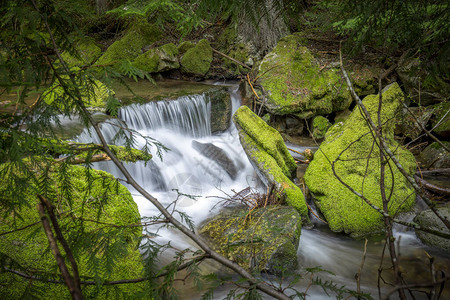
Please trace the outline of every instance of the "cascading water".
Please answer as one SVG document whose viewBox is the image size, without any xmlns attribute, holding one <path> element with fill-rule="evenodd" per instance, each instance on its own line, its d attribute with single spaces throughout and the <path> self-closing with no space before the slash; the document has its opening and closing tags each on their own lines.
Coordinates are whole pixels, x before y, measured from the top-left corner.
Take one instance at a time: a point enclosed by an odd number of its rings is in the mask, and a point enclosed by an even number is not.
<svg viewBox="0 0 450 300">
<path fill-rule="evenodd" d="M 119 128 L 127 127 L 138 132 L 144 136 L 150 136 L 171 150 L 164 153 L 161 161 L 156 155 L 150 162 L 125 163 L 125 166 L 138 183 L 167 207 L 178 197 L 176 207 L 191 217 L 197 225 L 215 213 L 211 211 L 221 198 L 248 187 L 261 188 L 255 173 L 240 144 L 237 131 L 233 124 L 225 132 L 218 134 L 211 134 L 211 111 L 210 102 L 202 95 L 181 97 L 177 100 L 152 102 L 140 105 L 134 104 L 120 109 L 119 119 L 109 119 L 101 124 L 101 129 L 108 143 L 123 144 L 124 140 L 116 137 Z M 324 280 L 331 280 L 352 289 L 356 289 L 355 275 L 358 271 L 364 250 L 364 242 L 333 233 L 319 225 L 319 229 L 302 229 L 302 233 L 298 253 L 300 264 L 299 272 L 304 273 L 304 268 L 320 266 L 326 270 L 334 272 L 336 276 L 325 273 L 318 274 Z M 368 247 L 366 261 L 362 275 L 361 290 L 370 292 L 375 298 L 377 294 L 376 285 L 378 270 L 383 243 L 372 240 Z M 412 260 L 421 255 L 420 262 L 425 261 L 422 246 L 411 232 L 396 232 L 402 254 L 402 260 Z M 157 240 L 160 244 L 171 241 L 171 245 L 181 249 L 195 247 L 180 234 L 168 229 L 161 229 Z M 142 217 L 160 215 L 158 211 L 145 199 L 128 186 L 139 208 Z M 310 299 L 326 299 L 330 297 L 319 287 L 310 287 L 307 280 L 296 287 L 303 292 L 308 285 Z M 109 172 L 121 179 L 122 174 L 112 162 L 96 162 L 93 167 Z M 91 134 L 92 130 L 85 130 L 76 140 L 85 143 L 93 142 L 98 143 L 99 139 Z M 239 96 L 236 90 L 230 92 L 232 101 L 232 112 L 236 111 L 240 104 Z M 416 261 L 407 265 L 412 273 L 425 274 L 428 272 L 419 268 Z M 199 298 L 200 294 L 182 286 L 184 296 L 192 299 Z M 140 149 L 144 144 L 143 138 L 137 138 L 134 147 Z M 216 291 L 216 297 L 226 297 L 227 289 Z M 162 264 L 169 262 L 172 258 L 168 256 L 160 260 Z M 192 198 L 178 195 L 177 191 L 184 194 L 199 196 Z M 297 151 L 305 149 L 289 145 Z M 210 156 L 205 156 L 203 149 L 207 149 Z M 385 261 L 387 266 L 389 260 L 386 253 Z M 441 262 L 445 263 L 449 260 L 444 258 Z"/>
</svg>

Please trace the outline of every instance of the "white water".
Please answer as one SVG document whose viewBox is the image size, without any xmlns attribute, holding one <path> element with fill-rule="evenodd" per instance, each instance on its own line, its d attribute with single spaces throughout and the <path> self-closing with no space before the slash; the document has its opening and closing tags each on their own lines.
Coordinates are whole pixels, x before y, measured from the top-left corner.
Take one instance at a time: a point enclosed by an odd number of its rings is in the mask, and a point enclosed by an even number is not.
<svg viewBox="0 0 450 300">
<path fill-rule="evenodd" d="M 182 196 L 177 201 L 176 208 L 190 215 L 197 225 L 217 212 L 220 206 L 212 209 L 220 200 L 211 196 L 225 197 L 250 186 L 259 188 L 259 181 L 240 144 L 237 132 L 232 124 L 227 132 L 216 135 L 211 135 L 210 122 L 210 106 L 202 96 L 189 96 L 173 101 L 162 101 L 139 105 L 131 105 L 120 110 L 120 120 L 109 120 L 101 125 L 102 131 L 109 143 L 122 144 L 124 139 L 113 140 L 118 128 L 125 125 L 143 135 L 152 137 L 170 149 L 161 160 L 155 156 L 146 166 L 143 162 L 125 164 L 126 167 L 139 184 L 166 206 L 170 206 L 177 197 L 176 189 L 185 194 L 198 195 L 195 200 Z M 324 280 L 332 280 L 340 286 L 344 285 L 356 290 L 356 283 L 354 276 L 358 271 L 364 251 L 364 240 L 356 241 L 345 236 L 332 233 L 325 229 L 303 229 L 298 254 L 300 266 L 299 271 L 304 272 L 305 268 L 319 266 L 336 274 L 319 273 Z M 400 248 L 403 261 L 415 261 L 408 264 L 410 274 L 424 274 L 428 271 L 416 263 L 426 261 L 423 246 L 413 234 L 397 232 L 397 238 L 401 236 Z M 383 242 L 372 239 L 369 243 L 366 260 L 363 271 L 361 289 L 377 298 L 376 280 Z M 225 151 L 239 171 L 236 179 L 232 180 L 226 172 L 214 161 L 205 157 L 192 147 L 193 140 L 203 143 L 211 143 Z M 195 250 L 194 245 L 180 234 L 168 229 L 158 231 L 159 236 L 156 240 L 161 243 L 169 242 L 178 249 L 190 248 Z M 160 215 L 153 205 L 129 187 L 138 206 L 142 217 Z M 111 162 L 98 162 L 93 167 L 107 171 L 120 178 L 124 177 Z M 330 299 L 321 288 L 313 287 L 308 290 L 311 299 Z M 192 299 L 199 298 L 200 293 L 195 292 L 193 288 L 182 286 L 184 296 L 179 299 Z M 99 142 L 98 138 L 92 137 L 86 129 L 76 140 L 83 142 Z M 233 112 L 239 107 L 240 100 L 238 94 L 231 91 Z M 300 291 L 304 290 L 308 283 L 308 277 L 297 286 Z M 228 291 L 225 289 L 217 291 L 216 298 L 223 298 Z M 134 147 L 139 149 L 144 145 L 143 140 L 138 138 Z M 161 260 L 162 265 L 171 260 L 170 254 L 166 254 Z M 214 266 L 208 271 L 217 271 Z M 449 261 L 445 258 L 443 264 Z"/>
</svg>

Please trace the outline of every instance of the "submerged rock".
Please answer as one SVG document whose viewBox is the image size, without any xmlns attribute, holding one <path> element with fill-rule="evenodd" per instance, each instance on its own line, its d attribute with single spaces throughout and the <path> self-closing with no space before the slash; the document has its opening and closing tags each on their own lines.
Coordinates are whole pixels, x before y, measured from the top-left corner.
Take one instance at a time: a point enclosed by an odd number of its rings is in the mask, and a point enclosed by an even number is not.
<svg viewBox="0 0 450 300">
<path fill-rule="evenodd" d="M 238 129 L 239 133 L 240 141 L 247 156 L 258 172 L 265 185 L 274 184 L 278 193 L 285 198 L 287 203 L 293 207 L 299 212 L 306 222 L 309 222 L 307 206 L 302 191 L 289 179 L 296 173 L 296 164 L 286 147 L 280 134 L 255 114 L 246 106 L 241 106 L 234 115 L 233 119 Z"/>
<path fill-rule="evenodd" d="M 209 71 L 212 60 L 212 49 L 209 43 L 206 39 L 202 39 L 197 43 L 195 47 L 188 49 L 181 59 L 181 63 L 182 71 L 188 74 L 201 77 L 205 76 L 208 71 Z"/>
<path fill-rule="evenodd" d="M 140 55 L 134 60 L 133 64 L 138 68 L 151 73 L 162 72 L 180 68 L 177 56 L 178 54 L 178 49 L 173 43 L 169 43 L 157 48 L 153 48 L 144 53 Z"/>
<path fill-rule="evenodd" d="M 340 71 L 336 68 L 328 69 L 322 68 L 309 50 L 302 45 L 302 39 L 299 33 L 282 38 L 271 52 L 265 56 L 259 67 L 259 74 L 263 74 L 260 80 L 260 84 L 265 90 L 267 94 L 267 99 L 266 108 L 273 114 L 283 115 L 286 114 L 294 114 L 299 117 L 307 119 L 317 115 L 329 114 L 334 111 L 339 111 L 348 108 L 352 100 L 351 96 L 341 78 Z"/>
<path fill-rule="evenodd" d="M 236 209 L 229 212 L 223 212 L 200 227 L 199 233 L 207 239 L 215 251 L 228 258 L 236 262 L 241 266 L 249 271 L 268 272 L 277 274 L 283 271 L 294 271 L 298 264 L 297 259 L 297 252 L 301 230 L 301 218 L 296 210 L 289 206 L 271 205 L 264 208 L 259 208 L 249 212 L 248 209 Z"/>
<path fill-rule="evenodd" d="M 418 223 L 422 227 L 435 230 L 446 233 L 450 233 L 450 232 L 443 222 L 437 217 L 433 211 L 429 210 L 425 210 L 420 213 L 415 217 L 414 221 Z M 450 240 L 443 237 L 441 237 L 428 233 L 422 231 L 416 230 L 416 234 L 419 239 L 424 243 L 431 246 L 436 247 L 448 252 L 450 251 Z M 439 208 L 438 211 L 442 217 L 449 219 L 450 217 L 450 204 L 445 207 Z"/>
<path fill-rule="evenodd" d="M 308 167 L 304 179 L 315 199 L 316 204 L 328 222 L 331 230 L 338 232 L 343 231 L 354 236 L 364 235 L 378 232 L 383 229 L 383 220 L 381 214 L 371 207 L 342 184 L 333 173 L 331 165 L 336 159 L 335 168 L 336 174 L 347 184 L 355 190 L 363 195 L 377 207 L 382 208 L 380 189 L 380 171 L 379 150 L 376 146 L 365 120 L 359 109 L 355 109 L 344 123 L 338 123 L 329 129 L 324 140 Z M 403 94 L 397 83 L 384 88 L 382 111 L 383 134 L 389 146 L 407 172 L 411 175 L 415 172 L 415 160 L 412 154 L 398 145 L 394 138 L 395 116 L 403 99 Z M 393 163 L 389 160 L 389 166 L 387 164 L 385 175 L 386 194 L 389 196 L 393 188 L 388 211 L 393 215 L 397 213 L 411 209 L 415 201 L 415 194 L 413 189 Z M 378 95 L 369 95 L 363 101 L 373 120 L 377 125 Z M 392 169 L 393 179 L 390 170 L 390 165 Z"/>
<path fill-rule="evenodd" d="M 194 140 L 192 143 L 193 148 L 198 151 L 204 156 L 214 161 L 215 162 L 226 171 L 230 178 L 234 180 L 237 176 L 238 171 L 235 165 L 231 159 L 230 159 L 225 151 L 211 143 L 201 143 Z"/>
</svg>

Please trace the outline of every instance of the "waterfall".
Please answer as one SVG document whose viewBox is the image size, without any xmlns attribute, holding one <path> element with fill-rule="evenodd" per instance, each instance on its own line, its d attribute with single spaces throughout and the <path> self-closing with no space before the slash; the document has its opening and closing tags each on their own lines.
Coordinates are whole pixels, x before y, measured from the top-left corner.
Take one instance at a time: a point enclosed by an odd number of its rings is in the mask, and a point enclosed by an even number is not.
<svg viewBox="0 0 450 300">
<path fill-rule="evenodd" d="M 211 125 L 210 127 L 211 111 L 210 102 L 206 100 L 204 95 L 193 95 L 178 98 L 176 101 L 162 101 L 150 102 L 143 105 L 137 104 L 133 104 L 120 109 L 119 114 L 119 118 L 125 121 L 130 128 L 137 130 L 149 129 L 154 130 L 164 128 L 180 133 L 187 134 L 194 137 L 203 137 L 211 135 Z"/>
</svg>

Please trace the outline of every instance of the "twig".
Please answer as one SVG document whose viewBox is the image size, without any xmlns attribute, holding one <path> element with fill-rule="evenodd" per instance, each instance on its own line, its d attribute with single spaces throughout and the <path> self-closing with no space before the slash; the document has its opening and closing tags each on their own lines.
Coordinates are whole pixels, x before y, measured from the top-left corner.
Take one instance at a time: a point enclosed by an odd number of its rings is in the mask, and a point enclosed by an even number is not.
<svg viewBox="0 0 450 300">
<path fill-rule="evenodd" d="M 450 277 L 444 277 L 439 280 L 430 283 L 416 284 L 412 284 L 397 286 L 389 291 L 384 297 L 380 298 L 381 299 L 386 300 L 390 299 L 389 296 L 394 293 L 401 289 L 421 288 L 431 287 L 435 287 L 449 280 L 450 280 Z"/>
<path fill-rule="evenodd" d="M 417 183 L 421 185 L 423 187 L 429 190 L 442 195 L 446 195 L 446 196 L 450 195 L 450 189 L 441 187 L 438 186 L 430 183 L 420 177 L 416 175 L 414 175 L 414 177 Z"/>
<path fill-rule="evenodd" d="M 355 274 L 355 277 L 357 281 L 357 291 L 358 295 L 359 295 L 361 291 L 360 289 L 361 275 L 362 271 L 365 261 L 366 256 L 367 248 L 368 239 L 366 238 L 365 240 L 363 256 L 361 262 L 359 269 L 357 274 Z"/>
<path fill-rule="evenodd" d="M 251 82 L 248 74 L 246 74 L 246 77 L 248 82 L 250 86 L 252 91 L 256 97 L 257 99 L 261 99 L 260 98 L 254 89 L 252 84 Z"/>
</svg>

